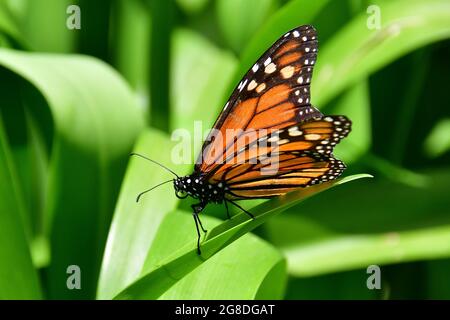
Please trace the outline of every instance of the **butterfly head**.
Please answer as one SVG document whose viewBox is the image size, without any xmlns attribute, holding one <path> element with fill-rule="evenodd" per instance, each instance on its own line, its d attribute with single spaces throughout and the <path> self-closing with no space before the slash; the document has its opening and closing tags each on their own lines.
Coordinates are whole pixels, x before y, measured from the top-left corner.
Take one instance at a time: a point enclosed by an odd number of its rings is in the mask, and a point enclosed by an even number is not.
<svg viewBox="0 0 450 320">
<path fill-rule="evenodd" d="M 173 180 L 174 184 L 175 193 L 178 198 L 183 199 L 189 196 L 191 196 L 197 199 L 199 195 L 198 191 L 200 186 L 200 182 L 201 182 L 198 177 L 195 177 L 188 175 L 189 176 L 179 177 Z"/>
</svg>

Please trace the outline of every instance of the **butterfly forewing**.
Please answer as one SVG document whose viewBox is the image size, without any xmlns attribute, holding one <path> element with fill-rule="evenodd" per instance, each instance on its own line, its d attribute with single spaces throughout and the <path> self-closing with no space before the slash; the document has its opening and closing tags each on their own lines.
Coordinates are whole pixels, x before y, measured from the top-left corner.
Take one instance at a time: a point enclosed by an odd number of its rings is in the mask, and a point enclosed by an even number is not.
<svg viewBox="0 0 450 320">
<path fill-rule="evenodd" d="M 314 65 L 316 61 L 318 44 L 315 28 L 307 25 L 299 27 L 288 32 L 275 42 L 250 69 L 236 87 L 205 142 L 195 168 L 195 172 L 200 174 L 211 184 L 224 183 L 227 187 L 226 199 L 266 198 L 284 194 L 296 188 L 308 186 L 337 178 L 345 168 L 344 163 L 334 157 L 332 153 L 334 146 L 351 131 L 351 122 L 344 116 L 325 116 L 310 104 L 310 84 Z"/>
<path fill-rule="evenodd" d="M 226 160 L 226 155 L 232 147 L 240 143 L 236 140 L 245 138 L 245 133 L 254 130 L 258 130 L 258 137 L 252 136 L 253 140 L 261 138 L 261 135 L 268 134 L 278 129 L 323 115 L 310 104 L 310 84 L 314 65 L 317 57 L 317 38 L 315 29 L 311 26 L 301 26 L 286 33 L 268 50 L 261 57 L 248 71 L 233 92 L 224 109 L 215 123 L 214 128 L 204 143 L 201 153 L 196 165 L 196 171 L 209 172 Z"/>
</svg>

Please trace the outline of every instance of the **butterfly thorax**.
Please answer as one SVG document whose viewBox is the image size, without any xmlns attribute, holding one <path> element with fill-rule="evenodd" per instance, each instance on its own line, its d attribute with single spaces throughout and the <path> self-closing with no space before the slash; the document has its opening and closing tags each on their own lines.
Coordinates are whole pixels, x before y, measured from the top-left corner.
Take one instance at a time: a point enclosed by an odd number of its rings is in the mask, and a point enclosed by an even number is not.
<svg viewBox="0 0 450 320">
<path fill-rule="evenodd" d="M 221 182 L 216 184 L 212 184 L 205 180 L 202 176 L 194 174 L 174 179 L 174 187 L 176 194 L 177 198 L 185 198 L 188 196 L 198 199 L 203 203 L 208 203 L 212 202 L 217 203 L 222 203 L 224 199 L 227 188 L 225 184 Z"/>
</svg>

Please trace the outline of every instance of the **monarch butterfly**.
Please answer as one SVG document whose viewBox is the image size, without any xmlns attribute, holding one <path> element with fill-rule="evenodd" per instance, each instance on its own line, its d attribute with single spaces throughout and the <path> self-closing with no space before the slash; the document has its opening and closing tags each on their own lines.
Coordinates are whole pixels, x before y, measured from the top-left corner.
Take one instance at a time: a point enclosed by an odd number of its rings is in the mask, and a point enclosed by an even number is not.
<svg viewBox="0 0 450 320">
<path fill-rule="evenodd" d="M 310 84 L 314 65 L 316 61 L 318 44 L 316 31 L 311 25 L 303 25 L 284 34 L 261 56 L 245 75 L 233 92 L 204 143 L 192 174 L 181 177 L 167 167 L 162 166 L 177 176 L 139 194 L 137 201 L 145 193 L 165 183 L 173 181 L 176 196 L 181 199 L 190 196 L 200 202 L 192 206 L 197 233 L 197 253 L 201 255 L 200 244 L 200 229 L 206 233 L 198 214 L 210 203 L 224 203 L 229 218 L 228 203 L 235 206 L 253 218 L 253 214 L 241 207 L 236 201 L 244 199 L 269 198 L 285 194 L 299 187 L 305 187 L 338 178 L 346 167 L 343 162 L 333 157 L 333 148 L 339 141 L 347 136 L 351 129 L 351 122 L 346 116 L 324 116 L 320 111 L 310 104 Z M 268 170 L 273 164 L 277 165 L 275 170 Z M 139 154 L 134 154 L 156 162 Z"/>
</svg>

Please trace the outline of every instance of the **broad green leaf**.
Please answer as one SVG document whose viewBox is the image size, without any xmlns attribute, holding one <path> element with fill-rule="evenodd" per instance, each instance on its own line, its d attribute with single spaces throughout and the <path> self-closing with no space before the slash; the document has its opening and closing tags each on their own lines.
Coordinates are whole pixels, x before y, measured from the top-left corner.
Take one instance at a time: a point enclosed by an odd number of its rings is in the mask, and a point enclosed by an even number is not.
<svg viewBox="0 0 450 320">
<path fill-rule="evenodd" d="M 20 21 L 25 40 L 33 50 L 48 52 L 71 52 L 75 47 L 75 37 L 79 31 L 75 30 L 69 30 L 66 25 L 66 20 L 71 15 L 66 13 L 67 8 L 74 3 L 70 0 L 47 0 L 45 1 L 27 1 L 24 5 L 24 13 Z M 81 10 L 82 22 L 85 22 L 85 11 Z M 82 24 L 82 28 L 87 26 Z"/>
<path fill-rule="evenodd" d="M 449 187 L 449 172 L 436 172 L 431 175 L 432 182 L 426 187 L 412 187 L 386 181 L 371 181 L 371 183 L 353 183 L 327 192 L 326 202 L 323 194 L 313 198 L 301 206 L 293 208 L 265 225 L 265 233 L 270 241 L 279 246 L 287 256 L 289 272 L 293 275 L 303 277 L 367 267 L 372 264 L 380 265 L 419 260 L 450 257 L 450 228 L 449 201 L 445 194 Z M 344 201 L 349 194 L 353 195 L 351 201 Z"/>
<path fill-rule="evenodd" d="M 258 298 L 281 299 L 285 281 L 285 263 L 283 258 L 275 248 L 253 235 L 247 234 L 210 259 L 183 278 L 161 296 L 160 299 L 253 299 Z M 158 267 L 159 262 L 176 250 L 192 240 L 192 236 L 196 234 L 192 216 L 189 212 L 176 211 L 167 215 L 160 226 L 155 240 L 150 250 L 142 273 L 144 274 Z M 209 228 L 213 228 L 221 222 L 205 215 L 201 222 Z M 270 292 L 264 292 L 263 283 L 270 288 Z M 146 299 L 146 295 L 133 298 Z"/>
<path fill-rule="evenodd" d="M 217 20 L 225 40 L 234 51 L 240 52 L 252 35 L 264 22 L 274 10 L 277 4 L 276 0 L 248 0 L 244 1 L 236 0 L 216 0 L 216 12 Z"/>
<path fill-rule="evenodd" d="M 2 228 L 0 235 L 0 299 L 38 299 L 42 297 L 40 286 L 37 273 L 33 266 L 27 240 L 25 234 L 25 230 L 23 218 L 25 214 L 25 209 L 21 192 L 18 178 L 13 161 L 11 152 L 3 126 L 3 120 L 0 116 L 0 199 L 0 224 Z"/>
<path fill-rule="evenodd" d="M 88 298 L 93 296 L 103 248 L 111 215 L 128 154 L 137 135 L 143 126 L 142 116 L 134 102 L 132 93 L 123 81 L 112 69 L 95 59 L 89 57 L 48 54 L 34 54 L 2 49 L 0 53 L 0 64 L 21 77 L 34 87 L 42 96 L 48 105 L 53 122 L 49 123 L 40 116 L 41 110 L 34 105 L 29 105 L 29 110 L 40 122 L 40 128 L 54 128 L 52 136 L 52 147 L 49 163 L 49 181 L 46 204 L 46 212 L 51 242 L 51 265 L 47 276 L 50 298 Z M 68 290 L 66 286 L 66 268 L 74 264 L 79 265 L 83 273 L 83 290 Z"/>
<path fill-rule="evenodd" d="M 357 16 L 336 34 L 332 39 L 322 46 L 319 54 L 312 89 L 312 101 L 319 106 L 328 102 L 346 87 L 355 83 L 359 80 L 376 71 L 399 57 L 420 47 L 450 37 L 450 4 L 447 0 L 413 1 L 400 0 L 398 1 L 374 1 L 379 6 L 381 14 L 381 24 L 380 29 L 369 29 L 368 24 L 368 14 L 364 13 Z"/>
<path fill-rule="evenodd" d="M 149 51 L 151 20 L 150 13 L 143 1 L 137 0 L 122 0 L 114 2 L 113 8 L 114 16 L 113 28 L 115 36 L 111 38 L 113 50 L 113 64 L 117 69 L 127 80 L 136 92 L 136 94 L 139 104 L 143 107 L 147 107 L 148 101 L 148 73 L 150 60 L 149 55 Z"/>
<path fill-rule="evenodd" d="M 233 55 L 214 46 L 200 35 L 186 29 L 179 29 L 174 32 L 172 41 L 171 98 L 171 129 L 186 129 L 193 134 L 195 121 L 200 121 L 203 126 L 199 136 L 195 138 L 202 142 L 204 133 L 213 123 L 222 107 L 221 102 L 226 93 L 227 87 L 236 67 L 236 60 Z"/>
<path fill-rule="evenodd" d="M 450 257 L 450 225 L 438 227 L 388 233 L 376 235 L 358 235 L 338 236 L 332 239 L 293 248 L 286 248 L 284 252 L 288 260 L 288 269 L 291 274 L 297 276 L 310 276 L 319 274 L 366 267 L 372 264 L 381 265 L 391 263 L 396 263 L 426 259 L 446 258 Z"/>
<path fill-rule="evenodd" d="M 122 186 L 109 233 L 103 260 L 97 293 L 97 299 L 109 299 L 135 280 L 139 276 L 149 249 L 153 242 L 161 222 L 167 213 L 176 207 L 178 200 L 174 194 L 172 183 L 166 185 L 156 189 L 141 198 L 140 202 L 136 204 L 136 198 L 139 193 L 157 184 L 174 177 L 162 168 L 140 157 L 133 157 L 130 161 Z M 171 161 L 171 154 L 170 150 L 173 144 L 166 135 L 158 131 L 149 129 L 142 133 L 134 148 L 134 152 L 144 155 L 167 166 L 172 167 L 179 175 L 186 171 L 187 167 L 183 166 L 174 166 Z"/>
<path fill-rule="evenodd" d="M 7 40 L 12 40 L 18 43 L 23 44 L 23 38 L 20 33 L 19 28 L 14 18 L 14 15 L 11 9 L 9 4 L 4 1 L 0 1 L 0 33 L 6 35 L 9 39 Z"/>
<path fill-rule="evenodd" d="M 325 6 L 330 0 L 319 0 L 315 1 L 299 0 L 295 0 L 288 3 L 276 12 L 256 33 L 249 41 L 241 56 L 241 63 L 234 77 L 234 82 L 232 86 L 236 85 L 240 79 L 261 55 L 283 34 L 287 31 L 297 26 L 311 23 L 316 16 Z"/>
<path fill-rule="evenodd" d="M 166 291 L 181 279 L 208 259 L 243 235 L 249 232 L 266 221 L 271 217 L 284 210 L 302 201 L 311 196 L 329 188 L 359 178 L 367 177 L 369 175 L 356 175 L 336 181 L 325 183 L 290 193 L 282 197 L 275 198 L 256 207 L 251 210 L 256 219 L 251 219 L 245 213 L 241 213 L 233 217 L 229 220 L 219 225 L 210 231 L 202 243 L 202 255 L 200 258 L 196 252 L 196 241 L 192 241 L 169 256 L 159 263 L 159 267 L 144 275 L 139 279 L 116 296 L 117 299 L 126 299 L 136 297 L 144 296 L 148 299 L 154 299 L 159 297 Z"/>
</svg>

